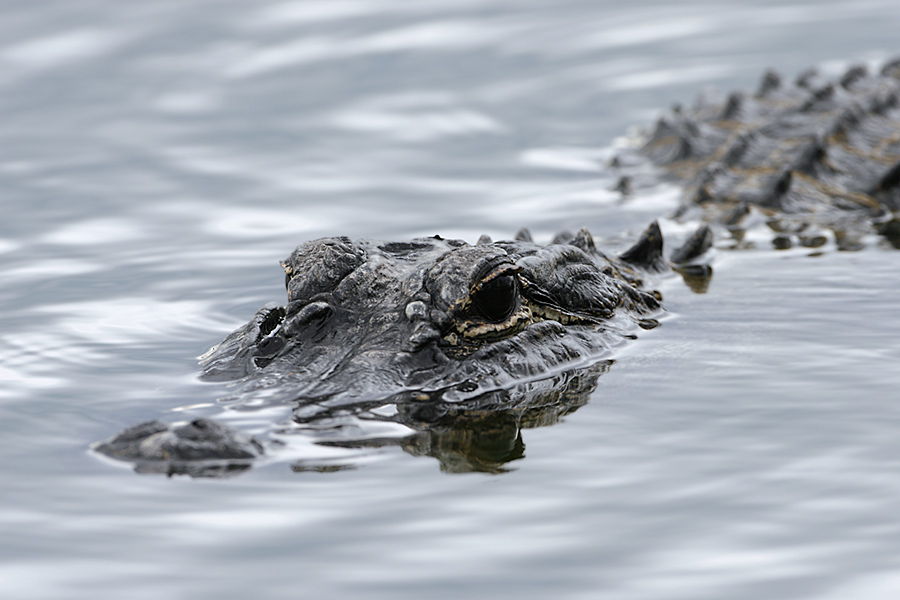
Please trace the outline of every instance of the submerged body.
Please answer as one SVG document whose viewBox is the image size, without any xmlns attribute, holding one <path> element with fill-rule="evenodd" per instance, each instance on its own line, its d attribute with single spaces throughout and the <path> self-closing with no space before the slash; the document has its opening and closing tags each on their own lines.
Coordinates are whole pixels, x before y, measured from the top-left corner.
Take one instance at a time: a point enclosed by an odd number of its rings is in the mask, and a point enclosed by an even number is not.
<svg viewBox="0 0 900 600">
<path fill-rule="evenodd" d="M 600 363 L 614 345 L 655 324 L 661 297 L 646 286 L 645 279 L 675 266 L 692 288 L 703 291 L 712 272 L 701 260 L 712 243 L 712 231 L 704 224 L 679 248 L 664 259 L 660 231 L 654 222 L 632 248 L 615 258 L 597 249 L 590 233 L 562 234 L 547 245 L 535 244 L 525 232 L 512 241 L 479 240 L 477 245 L 435 237 L 395 243 L 332 237 L 302 244 L 282 264 L 286 274 L 287 304 L 266 307 L 201 359 L 205 379 L 238 381 L 234 396 L 295 404 L 294 421 L 312 423 L 344 411 L 388 404 L 395 408 L 389 419 L 421 432 L 407 441 L 407 451 L 436 455 L 447 468 L 494 470 L 515 455 L 518 430 L 528 423 L 548 424 L 584 403 L 608 363 Z M 698 215 L 725 235 L 720 245 L 737 248 L 743 244 L 743 228 L 751 214 L 763 218 L 775 232 L 775 247 L 820 244 L 828 231 L 840 249 L 858 249 L 867 233 L 880 232 L 894 247 L 900 247 L 900 63 L 894 61 L 873 76 L 856 67 L 832 84 L 805 73 L 791 88 L 769 73 L 754 96 L 733 94 L 720 104 L 700 101 L 690 110 L 681 109 L 662 119 L 637 149 L 638 160 L 649 160 L 684 182 L 686 198 L 677 216 Z M 136 426 L 94 448 L 110 457 L 136 462 L 143 470 L 218 476 L 242 469 L 265 451 L 259 441 L 203 419 L 173 427 L 157 422 Z M 627 193 L 641 182 L 629 169 L 636 156 L 625 152 L 612 166 L 624 171 L 618 188 Z M 487 453 L 472 431 L 473 423 L 493 431 Z"/>
</svg>

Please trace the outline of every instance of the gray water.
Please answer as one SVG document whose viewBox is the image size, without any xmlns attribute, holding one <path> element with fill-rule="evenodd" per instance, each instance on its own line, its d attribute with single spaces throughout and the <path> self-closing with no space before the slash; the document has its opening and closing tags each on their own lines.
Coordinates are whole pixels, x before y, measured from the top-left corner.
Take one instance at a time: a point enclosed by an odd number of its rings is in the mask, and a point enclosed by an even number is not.
<svg viewBox="0 0 900 600">
<path fill-rule="evenodd" d="M 338 473 L 293 472 L 291 460 L 327 452 L 311 441 L 232 480 L 206 480 L 140 475 L 89 453 L 88 444 L 144 419 L 175 420 L 220 412 L 224 386 L 198 382 L 196 358 L 266 302 L 283 300 L 282 260 L 298 242 L 325 235 L 397 239 L 436 234 L 474 241 L 482 232 L 501 239 L 527 225 L 538 240 L 587 225 L 598 239 L 617 244 L 672 208 L 678 192 L 663 187 L 622 204 L 601 168 L 613 139 L 704 88 L 752 87 L 767 66 L 792 75 L 813 64 L 833 73 L 850 64 L 879 62 L 899 53 L 900 7 L 895 0 L 820 2 L 389 1 L 5 2 L 0 12 L 0 598 L 444 598 L 475 597 L 652 599 L 895 598 L 900 594 L 900 402 L 899 254 L 872 242 L 860 253 L 758 250 L 717 253 L 711 290 L 698 296 L 674 278 L 660 281 L 669 314 L 661 326 L 621 349 L 587 404 L 554 426 L 524 430 L 525 455 L 502 474 L 445 474 L 434 459 L 387 448 L 356 452 Z M 287 416 L 286 407 L 243 412 L 240 428 L 261 431 Z"/>
</svg>

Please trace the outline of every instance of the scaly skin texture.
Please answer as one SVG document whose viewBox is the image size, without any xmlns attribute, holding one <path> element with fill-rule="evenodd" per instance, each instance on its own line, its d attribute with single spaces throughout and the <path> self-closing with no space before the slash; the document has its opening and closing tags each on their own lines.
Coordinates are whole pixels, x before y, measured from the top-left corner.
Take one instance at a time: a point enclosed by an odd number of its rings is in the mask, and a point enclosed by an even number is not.
<svg viewBox="0 0 900 600">
<path fill-rule="evenodd" d="M 212 380 L 245 379 L 245 391 L 260 384 L 271 390 L 274 376 L 285 398 L 346 403 L 414 394 L 463 399 L 509 386 L 515 382 L 544 376 L 603 354 L 617 331 L 627 331 L 632 323 L 648 324 L 647 317 L 659 309 L 658 295 L 643 289 L 639 269 L 623 260 L 607 256 L 595 249 L 589 233 L 583 232 L 566 243 L 543 246 L 524 240 L 469 245 L 462 241 L 431 238 L 395 243 L 329 238 L 304 243 L 283 264 L 287 277 L 287 306 L 263 308 L 254 319 L 201 359 L 205 377 Z M 659 261 L 661 239 L 656 233 L 650 260 Z"/>
<path fill-rule="evenodd" d="M 397 408 L 391 420 L 424 432 L 405 444 L 410 452 L 437 455 L 446 470 L 502 471 L 502 463 L 516 457 L 470 435 L 473 424 L 492 427 L 503 421 L 497 436 L 534 424 L 549 424 L 584 403 L 603 369 L 592 366 L 637 329 L 656 327 L 661 295 L 644 287 L 643 276 L 668 269 L 658 225 L 654 222 L 635 245 L 618 258 L 598 251 L 589 232 L 560 236 L 552 245 L 537 245 L 523 232 L 517 240 L 494 242 L 482 237 L 478 245 L 435 237 L 400 243 L 328 238 L 303 243 L 282 264 L 286 274 L 287 305 L 265 307 L 201 359 L 205 379 L 238 381 L 234 394 L 243 399 L 296 403 L 295 422 L 303 424 L 336 420 L 343 413 L 389 404 Z M 233 474 L 265 451 L 259 441 L 204 419 L 172 426 L 156 421 L 139 425 L 95 446 L 97 451 L 117 459 L 135 462 L 142 471 L 211 476 Z M 703 228 L 676 252 L 680 263 L 688 263 L 704 253 L 712 239 Z"/>
<path fill-rule="evenodd" d="M 638 152 L 685 183 L 685 198 L 678 216 L 695 216 L 728 227 L 740 245 L 743 222 L 751 211 L 763 214 L 776 233 L 775 245 L 781 249 L 795 243 L 814 245 L 824 243 L 823 232 L 830 230 L 840 250 L 854 250 L 862 247 L 861 237 L 873 231 L 882 234 L 895 247 L 900 247 L 900 225 L 896 219 L 900 208 L 900 60 L 894 60 L 872 74 L 864 66 L 853 67 L 835 81 L 825 81 L 812 69 L 801 74 L 793 84 L 786 84 L 773 72 L 767 72 L 754 93 L 733 92 L 719 103 L 700 97 L 692 108 L 678 108 L 660 119 Z M 627 191 L 630 187 L 628 174 L 617 187 Z"/>
<path fill-rule="evenodd" d="M 263 455 L 264 451 L 262 444 L 251 436 L 206 419 L 196 419 L 182 425 L 173 426 L 159 421 L 151 421 L 128 428 L 113 438 L 95 445 L 96 451 L 115 459 L 134 462 L 138 471 L 146 473 L 184 474 L 196 477 L 223 477 L 239 473 L 250 468 L 251 461 Z"/>
<path fill-rule="evenodd" d="M 410 453 L 436 456 L 445 470 L 502 471 L 505 463 L 522 455 L 521 428 L 551 423 L 585 403 L 610 361 L 599 362 L 611 347 L 641 328 L 655 327 L 660 295 L 645 287 L 644 278 L 674 267 L 694 291 L 705 292 L 712 270 L 699 260 L 713 243 L 711 229 L 704 225 L 665 260 L 659 228 L 654 222 L 634 246 L 616 258 L 599 251 L 588 231 L 560 235 L 549 245 L 536 245 L 525 231 L 511 241 L 479 240 L 477 245 L 436 237 L 395 243 L 332 237 L 302 244 L 282 264 L 286 274 L 287 304 L 264 308 L 200 360 L 206 380 L 237 380 L 234 398 L 294 404 L 294 421 L 301 426 L 337 422 L 345 413 L 392 405 L 390 417 L 373 411 L 368 417 L 403 423 L 419 433 L 399 442 Z M 775 247 L 821 245 L 830 231 L 839 249 L 854 250 L 873 230 L 900 248 L 900 62 L 894 61 L 874 75 L 855 67 L 831 84 L 807 71 L 790 87 L 769 72 L 754 94 L 733 93 L 720 103 L 703 101 L 662 118 L 636 152 L 684 183 L 686 194 L 676 217 L 698 215 L 731 238 L 720 245 L 742 246 L 747 215 L 762 215 L 775 233 Z M 135 462 L 140 470 L 217 477 L 241 471 L 265 452 L 258 440 L 201 418 L 183 426 L 152 422 L 133 427 L 94 448 L 110 457 Z M 634 175 L 625 173 L 616 188 L 628 194 L 635 186 Z M 626 172 L 635 157 L 623 155 L 612 164 Z M 297 471 L 319 468 L 297 463 Z"/>
</svg>

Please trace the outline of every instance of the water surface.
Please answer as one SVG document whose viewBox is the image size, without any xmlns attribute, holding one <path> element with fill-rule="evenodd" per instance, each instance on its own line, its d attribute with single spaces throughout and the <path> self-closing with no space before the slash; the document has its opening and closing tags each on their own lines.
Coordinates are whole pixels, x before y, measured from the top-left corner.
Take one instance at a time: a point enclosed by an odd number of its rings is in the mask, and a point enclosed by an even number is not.
<svg viewBox="0 0 900 600">
<path fill-rule="evenodd" d="M 601 240 L 617 244 L 672 208 L 678 192 L 664 187 L 623 204 L 601 169 L 613 138 L 706 88 L 752 87 L 768 66 L 790 76 L 815 63 L 827 72 L 896 55 L 900 11 L 893 0 L 838 2 L 613 2 L 559 1 L 116 2 L 111 1 L 6 3 L 0 19 L 0 448 L 0 578 L 5 598 L 205 598 L 286 597 L 447 598 L 499 595 L 527 598 L 895 598 L 900 591 L 898 394 L 900 255 L 872 244 L 857 253 L 758 250 L 717 254 L 710 293 L 696 296 L 675 278 L 659 282 L 670 314 L 661 326 L 621 349 L 588 403 L 554 426 L 523 430 L 524 455 L 503 474 L 446 474 L 432 457 L 414 457 L 396 447 L 353 454 L 352 469 L 329 473 L 293 472 L 290 459 L 274 460 L 234 479 L 216 481 L 140 476 L 88 453 L 87 444 L 147 418 L 172 420 L 221 411 L 222 386 L 198 382 L 195 358 L 266 303 L 284 299 L 279 262 L 301 241 L 325 235 L 398 239 L 437 234 L 474 241 L 482 232 L 501 239 L 527 225 L 538 240 L 586 225 Z M 277 406 L 233 417 L 247 431 L 265 431 L 288 411 Z M 291 451 L 308 458 L 326 450 L 301 440 Z"/>
</svg>

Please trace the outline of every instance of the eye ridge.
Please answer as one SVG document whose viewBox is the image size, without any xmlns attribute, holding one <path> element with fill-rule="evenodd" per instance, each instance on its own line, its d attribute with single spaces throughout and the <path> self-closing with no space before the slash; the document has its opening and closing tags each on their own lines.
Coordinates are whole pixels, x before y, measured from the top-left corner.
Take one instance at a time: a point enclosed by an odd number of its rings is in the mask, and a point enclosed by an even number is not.
<svg viewBox="0 0 900 600">
<path fill-rule="evenodd" d="M 482 282 L 472 294 L 472 302 L 479 315 L 489 322 L 500 323 L 507 320 L 515 311 L 518 307 L 519 301 L 519 290 L 518 281 L 514 273 L 509 273 L 504 275 L 496 276 Z"/>
</svg>

